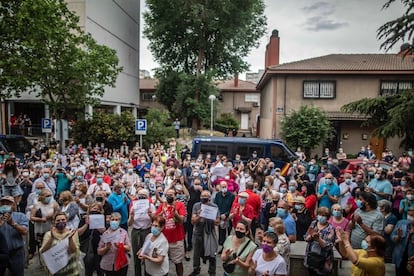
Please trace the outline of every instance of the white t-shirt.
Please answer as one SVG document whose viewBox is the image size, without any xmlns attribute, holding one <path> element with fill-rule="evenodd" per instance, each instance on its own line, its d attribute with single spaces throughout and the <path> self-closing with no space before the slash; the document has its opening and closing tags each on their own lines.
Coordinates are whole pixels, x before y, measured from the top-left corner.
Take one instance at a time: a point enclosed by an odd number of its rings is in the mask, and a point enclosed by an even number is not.
<svg viewBox="0 0 414 276">
<path fill-rule="evenodd" d="M 95 184 L 90 185 L 87 191 L 87 194 L 90 195 L 95 196 L 95 193 L 102 190 L 109 194 L 112 192 L 110 186 L 106 183 L 103 182 L 101 186 L 95 183 Z"/>
<path fill-rule="evenodd" d="M 160 264 L 156 264 L 152 262 L 145 258 L 145 270 L 149 275 L 158 276 L 166 275 L 169 271 L 169 267 L 168 248 L 169 250 L 168 242 L 164 235 L 161 233 L 155 240 L 151 242 L 150 238 L 154 235 L 151 233 L 146 236 L 145 241 L 143 247 L 143 251 L 149 241 L 149 254 L 146 255 L 152 256 L 156 254 L 164 257 L 164 261 Z"/>
<path fill-rule="evenodd" d="M 351 193 L 354 188 L 358 186 L 355 182 L 351 182 L 351 184 L 346 184 L 346 182 L 342 182 L 339 186 L 340 189 L 340 193 L 343 194 L 348 188 L 349 186 L 349 191 L 342 196 L 340 197 L 339 204 L 340 204 L 342 209 L 344 210 L 346 207 L 348 199 L 352 196 Z"/>
<path fill-rule="evenodd" d="M 277 255 L 277 257 L 271 261 L 265 261 L 263 258 L 263 250 L 261 249 L 257 249 L 252 258 L 253 261 L 257 262 L 257 266 L 255 272 L 257 273 L 254 275 L 260 276 L 267 272 L 268 272 L 268 275 L 287 275 L 286 263 L 281 255 Z"/>
</svg>

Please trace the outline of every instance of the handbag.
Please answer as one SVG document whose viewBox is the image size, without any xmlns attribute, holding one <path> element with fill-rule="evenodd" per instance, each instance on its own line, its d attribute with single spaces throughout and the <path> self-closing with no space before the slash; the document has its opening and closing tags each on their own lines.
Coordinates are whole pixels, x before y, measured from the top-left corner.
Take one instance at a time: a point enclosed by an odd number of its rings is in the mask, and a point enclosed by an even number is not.
<svg viewBox="0 0 414 276">
<path fill-rule="evenodd" d="M 128 259 L 125 252 L 124 247 L 124 243 L 121 243 L 121 241 L 118 245 L 117 256 L 116 254 L 115 264 L 114 269 L 115 267 L 115 271 L 117 271 L 124 267 L 124 266 L 128 264 Z"/>
<path fill-rule="evenodd" d="M 236 264 L 235 263 L 231 263 L 223 262 L 223 268 L 226 273 L 230 273 L 234 272 Z M 244 246 L 240 252 L 239 254 L 235 255 L 235 258 L 240 256 L 244 251 L 250 243 L 251 242 L 250 238 L 249 240 Z"/>
<path fill-rule="evenodd" d="M 40 207 L 36 212 L 35 215 L 36 218 L 42 218 L 42 212 Z"/>
<path fill-rule="evenodd" d="M 325 263 L 326 259 L 326 257 L 315 252 L 308 252 L 307 259 L 307 263 L 309 267 L 316 269 L 322 269 Z"/>
</svg>

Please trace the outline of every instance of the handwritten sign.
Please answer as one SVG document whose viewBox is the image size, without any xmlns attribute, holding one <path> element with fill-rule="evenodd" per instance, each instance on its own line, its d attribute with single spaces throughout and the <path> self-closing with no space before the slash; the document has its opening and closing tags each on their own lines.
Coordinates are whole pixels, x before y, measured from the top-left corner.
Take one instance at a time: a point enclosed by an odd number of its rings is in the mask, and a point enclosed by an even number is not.
<svg viewBox="0 0 414 276">
<path fill-rule="evenodd" d="M 105 218 L 103 214 L 91 214 L 93 215 L 89 215 L 89 229 L 100 229 L 105 228 Z"/>
<path fill-rule="evenodd" d="M 51 274 L 54 274 L 63 268 L 67 265 L 69 261 L 68 248 L 68 238 L 65 238 L 65 239 L 61 241 L 54 246 L 48 250 L 41 254 L 44 261 L 47 267 Z"/>
<path fill-rule="evenodd" d="M 150 208 L 150 204 L 148 199 L 139 199 L 141 200 L 136 200 L 133 205 L 135 216 L 139 217 L 145 214 L 146 216 L 148 213 L 148 208 Z"/>
<path fill-rule="evenodd" d="M 102 242 L 105 243 L 111 242 L 113 243 L 117 242 L 119 233 L 119 231 L 116 231 L 111 233 L 109 232 L 108 232 L 101 236 Z"/>
<path fill-rule="evenodd" d="M 201 210 L 200 217 L 202 217 L 206 219 L 213 220 L 217 219 L 218 208 L 217 207 L 209 206 L 205 204 L 202 204 L 201 206 Z"/>
<path fill-rule="evenodd" d="M 213 170 L 212 174 L 217 177 L 226 177 L 224 176 L 228 175 L 229 169 L 226 167 L 215 167 Z"/>
</svg>

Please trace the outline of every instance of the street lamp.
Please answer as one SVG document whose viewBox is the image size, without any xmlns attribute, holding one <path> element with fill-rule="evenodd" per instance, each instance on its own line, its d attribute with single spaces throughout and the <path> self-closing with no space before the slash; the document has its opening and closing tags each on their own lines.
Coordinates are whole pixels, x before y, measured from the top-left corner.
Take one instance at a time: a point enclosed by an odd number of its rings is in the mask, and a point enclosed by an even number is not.
<svg viewBox="0 0 414 276">
<path fill-rule="evenodd" d="M 210 129 L 210 136 L 213 136 L 213 107 L 214 101 L 216 98 L 216 96 L 215 95 L 211 95 L 210 94 L 209 99 L 211 102 L 211 114 Z"/>
</svg>

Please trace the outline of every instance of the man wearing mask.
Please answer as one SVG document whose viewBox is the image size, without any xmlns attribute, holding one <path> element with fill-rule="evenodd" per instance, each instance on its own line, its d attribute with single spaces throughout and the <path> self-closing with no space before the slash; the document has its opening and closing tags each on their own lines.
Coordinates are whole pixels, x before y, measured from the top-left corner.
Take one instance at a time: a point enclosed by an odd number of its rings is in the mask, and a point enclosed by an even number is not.
<svg viewBox="0 0 414 276">
<path fill-rule="evenodd" d="M 7 241 L 7 247 L 9 255 L 9 264 L 1 266 L 0 275 L 4 275 L 6 267 L 10 270 L 10 275 L 24 275 L 24 270 L 25 252 L 24 248 L 25 244 L 25 240 L 24 236 L 28 233 L 28 220 L 24 213 L 16 212 L 16 206 L 13 197 L 9 196 L 5 196 L 0 199 L 0 231 Z"/>
<path fill-rule="evenodd" d="M 410 275 L 407 270 L 407 265 L 408 259 L 414 257 L 414 208 L 410 207 L 408 211 L 407 219 L 403 219 L 398 221 L 391 235 L 391 239 L 394 243 L 394 247 L 392 257 L 393 262 L 396 266 L 396 275 Z M 405 252 L 407 254 L 405 257 Z"/>
<path fill-rule="evenodd" d="M 99 191 L 104 191 L 108 196 L 111 192 L 111 190 L 110 185 L 104 182 L 104 177 L 103 173 L 99 172 L 98 172 L 96 176 L 96 183 L 90 185 L 88 189 L 87 194 L 92 196 L 93 197 L 95 196 L 96 198 L 96 193 Z"/>
<path fill-rule="evenodd" d="M 226 238 L 230 233 L 232 228 L 230 223 L 229 218 L 231 207 L 235 197 L 233 193 L 228 192 L 227 187 L 227 181 L 220 181 L 220 190 L 215 197 L 214 202 L 219 208 L 220 219 L 219 234 L 219 245 L 223 245 Z"/>
<path fill-rule="evenodd" d="M 286 235 L 288 236 L 290 243 L 295 243 L 296 241 L 296 225 L 295 221 L 289 212 L 289 207 L 290 209 L 288 202 L 287 202 L 283 200 L 279 200 L 277 210 L 277 217 L 280 217 L 283 221 L 285 228 Z"/>
<path fill-rule="evenodd" d="M 127 189 L 127 190 L 131 190 L 130 193 L 131 194 L 135 194 L 135 185 L 139 184 L 140 182 L 138 175 L 134 172 L 134 169 L 132 164 L 128 164 L 126 172 L 122 177 L 122 183 L 126 183 Z"/>
<path fill-rule="evenodd" d="M 204 261 L 209 260 L 209 266 L 208 271 L 209 275 L 215 275 L 216 271 L 216 260 L 215 255 L 218 247 L 216 234 L 215 229 L 215 225 L 219 225 L 219 214 L 218 212 L 215 220 L 209 219 L 211 218 L 202 217 L 202 210 L 203 206 L 207 206 L 217 208 L 216 204 L 210 202 L 211 195 L 209 191 L 204 190 L 201 194 L 200 201 L 193 206 L 191 222 L 194 226 L 193 237 L 194 246 L 193 265 L 193 271 L 189 276 L 195 276 L 200 274 L 200 258 L 203 258 Z"/>
<path fill-rule="evenodd" d="M 377 170 L 374 176 L 374 180 L 373 178 L 368 185 L 368 187 L 367 191 L 373 193 L 375 196 L 377 200 L 386 199 L 391 199 L 391 197 L 393 193 L 393 188 L 391 184 L 387 179 L 387 175 L 386 171 L 382 170 Z"/>
<path fill-rule="evenodd" d="M 344 176 L 344 182 L 340 183 L 339 187 L 340 189 L 340 203 L 342 210 L 343 208 L 344 211 L 347 206 L 348 200 L 352 197 L 351 193 L 354 188 L 358 187 L 358 186 L 354 181 L 353 183 L 351 174 L 347 173 L 345 173 Z"/>
<path fill-rule="evenodd" d="M 172 188 L 166 191 L 166 202 L 159 205 L 156 214 L 163 216 L 166 222 L 163 233 L 168 241 L 169 245 L 169 253 L 168 251 L 169 258 L 175 265 L 176 271 L 177 276 L 183 276 L 183 260 L 185 255 L 184 244 L 185 233 L 183 224 L 187 215 L 186 209 L 184 203 L 176 201 L 176 191 Z"/>
<path fill-rule="evenodd" d="M 245 192 L 249 195 L 246 204 L 251 206 L 253 211 L 254 211 L 253 218 L 251 225 L 252 235 L 255 236 L 256 230 L 257 226 L 258 227 L 260 211 L 261 209 L 261 200 L 260 196 L 253 191 L 254 187 L 254 185 L 253 181 L 250 181 L 246 183 L 246 188 Z"/>
<path fill-rule="evenodd" d="M 51 177 L 51 172 L 50 168 L 44 168 L 43 171 L 42 175 L 34 181 L 32 188 L 32 192 L 34 192 L 36 184 L 39 182 L 43 182 L 45 184 L 45 188 L 51 191 L 52 192 L 52 196 L 54 197 L 56 193 L 56 186 L 55 181 L 53 177 Z"/>
<path fill-rule="evenodd" d="M 319 201 L 319 207 L 326 207 L 330 210 L 333 204 L 338 202 L 339 197 L 340 195 L 340 191 L 339 187 L 335 182 L 334 184 L 334 179 L 333 174 L 329 173 L 325 175 L 323 183 L 320 183 L 318 190 L 317 197 Z"/>
<path fill-rule="evenodd" d="M 121 216 L 120 227 L 126 230 L 128 230 L 128 224 L 127 226 L 128 216 L 128 207 L 130 203 L 129 199 L 125 193 L 125 188 L 123 184 L 122 183 L 118 183 L 114 185 L 114 191 L 108 198 L 108 202 L 112 205 L 114 213 L 115 212 L 117 212 L 121 214 Z"/>
<path fill-rule="evenodd" d="M 110 216 L 113 212 L 113 208 L 111 203 L 110 203 L 106 200 L 107 196 L 107 195 L 105 191 L 97 191 L 95 194 L 95 201 L 100 203 L 103 207 L 104 213 L 106 220 L 106 222 L 109 226 Z"/>
<path fill-rule="evenodd" d="M 238 193 L 238 197 L 236 197 L 233 203 L 230 213 L 229 218 L 232 222 L 234 228 L 236 227 L 239 221 L 244 220 L 250 225 L 252 222 L 255 213 L 251 206 L 247 204 L 247 202 L 249 195 L 246 191 L 245 191 Z"/>
</svg>

